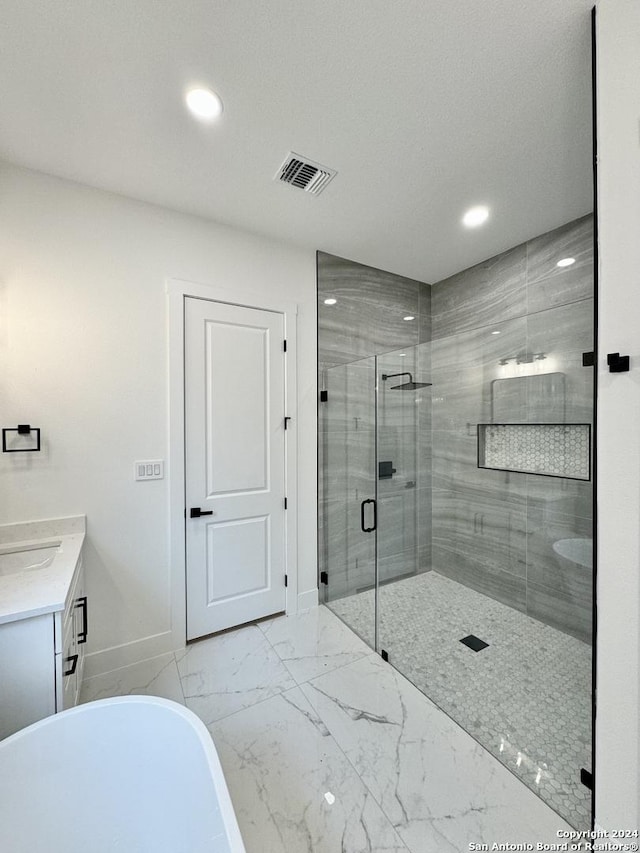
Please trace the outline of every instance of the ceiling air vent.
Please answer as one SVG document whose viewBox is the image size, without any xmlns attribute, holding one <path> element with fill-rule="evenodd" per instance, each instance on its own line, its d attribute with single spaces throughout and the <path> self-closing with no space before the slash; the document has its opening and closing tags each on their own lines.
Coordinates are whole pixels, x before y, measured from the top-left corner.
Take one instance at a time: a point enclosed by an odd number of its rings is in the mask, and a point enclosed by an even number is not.
<svg viewBox="0 0 640 853">
<path fill-rule="evenodd" d="M 336 174 L 336 171 L 310 160 L 295 153 L 290 152 L 274 177 L 275 180 L 294 186 L 316 195 L 323 191 Z"/>
</svg>

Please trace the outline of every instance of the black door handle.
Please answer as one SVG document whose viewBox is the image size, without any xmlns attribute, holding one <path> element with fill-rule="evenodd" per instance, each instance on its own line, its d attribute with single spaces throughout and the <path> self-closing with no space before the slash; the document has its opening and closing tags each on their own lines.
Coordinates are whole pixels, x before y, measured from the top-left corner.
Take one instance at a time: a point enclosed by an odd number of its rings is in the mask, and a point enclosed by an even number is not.
<svg viewBox="0 0 640 853">
<path fill-rule="evenodd" d="M 213 515 L 213 511 L 203 511 L 198 507 L 192 507 L 190 510 L 190 518 L 198 518 L 204 516 Z"/>
<path fill-rule="evenodd" d="M 83 622 L 83 628 L 77 638 L 78 644 L 83 644 L 87 642 L 88 630 L 88 619 L 87 596 L 83 596 L 78 598 L 75 606 L 82 608 Z"/>
<path fill-rule="evenodd" d="M 64 676 L 69 676 L 74 674 L 76 670 L 77 665 L 79 656 L 76 654 L 65 658 L 65 662 L 71 662 L 71 665 L 70 669 L 64 672 Z"/>
<path fill-rule="evenodd" d="M 361 530 L 366 533 L 375 531 L 377 527 L 377 502 L 373 499 L 367 499 L 361 502 Z M 373 526 L 369 527 L 365 527 L 365 507 L 368 503 L 373 505 Z"/>
</svg>

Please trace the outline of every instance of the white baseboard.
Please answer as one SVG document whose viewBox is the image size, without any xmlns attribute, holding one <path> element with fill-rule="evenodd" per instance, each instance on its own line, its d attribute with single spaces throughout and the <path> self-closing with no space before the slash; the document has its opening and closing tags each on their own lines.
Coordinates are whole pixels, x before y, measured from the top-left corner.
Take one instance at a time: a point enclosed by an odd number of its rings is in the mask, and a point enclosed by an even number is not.
<svg viewBox="0 0 640 853">
<path fill-rule="evenodd" d="M 314 588 L 298 595 L 297 603 L 298 605 L 298 612 L 311 609 L 318 605 L 318 588 Z"/>
<path fill-rule="evenodd" d="M 173 650 L 174 646 L 172 633 L 168 631 L 124 644 L 88 654 L 85 659 L 84 677 L 88 678 L 164 654 Z"/>
<path fill-rule="evenodd" d="M 185 643 L 177 643 L 172 631 L 168 631 L 88 654 L 85 659 L 84 672 L 84 678 L 90 678 L 173 651 L 178 647 L 183 647 Z M 311 609 L 318 606 L 318 589 L 314 588 L 298 595 L 297 600 L 297 608 L 298 612 Z"/>
</svg>

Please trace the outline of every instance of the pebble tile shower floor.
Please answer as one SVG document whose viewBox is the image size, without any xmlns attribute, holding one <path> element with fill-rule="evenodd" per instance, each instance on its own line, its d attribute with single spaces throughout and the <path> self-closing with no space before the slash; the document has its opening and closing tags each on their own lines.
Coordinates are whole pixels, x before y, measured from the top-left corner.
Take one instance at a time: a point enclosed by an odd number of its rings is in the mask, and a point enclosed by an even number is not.
<svg viewBox="0 0 640 853">
<path fill-rule="evenodd" d="M 576 829 L 590 829 L 590 791 L 580 783 L 580 768 L 591 769 L 591 647 L 581 641 L 432 571 L 382 586 L 379 595 L 379 646 L 388 653 L 390 662 Z M 330 608 L 357 632 L 366 636 L 374 605 L 373 589 L 329 603 Z M 477 653 L 459 642 L 472 633 L 490 645 Z"/>
</svg>

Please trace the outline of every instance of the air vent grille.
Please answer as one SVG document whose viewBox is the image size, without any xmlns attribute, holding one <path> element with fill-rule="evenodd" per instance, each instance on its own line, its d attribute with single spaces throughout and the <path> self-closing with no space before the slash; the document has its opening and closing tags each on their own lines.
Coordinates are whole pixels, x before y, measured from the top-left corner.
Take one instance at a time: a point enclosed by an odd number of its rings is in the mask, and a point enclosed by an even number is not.
<svg viewBox="0 0 640 853">
<path fill-rule="evenodd" d="M 336 171 L 292 152 L 290 152 L 287 156 L 275 175 L 274 180 L 288 184 L 316 195 L 323 191 L 336 174 Z"/>
</svg>

